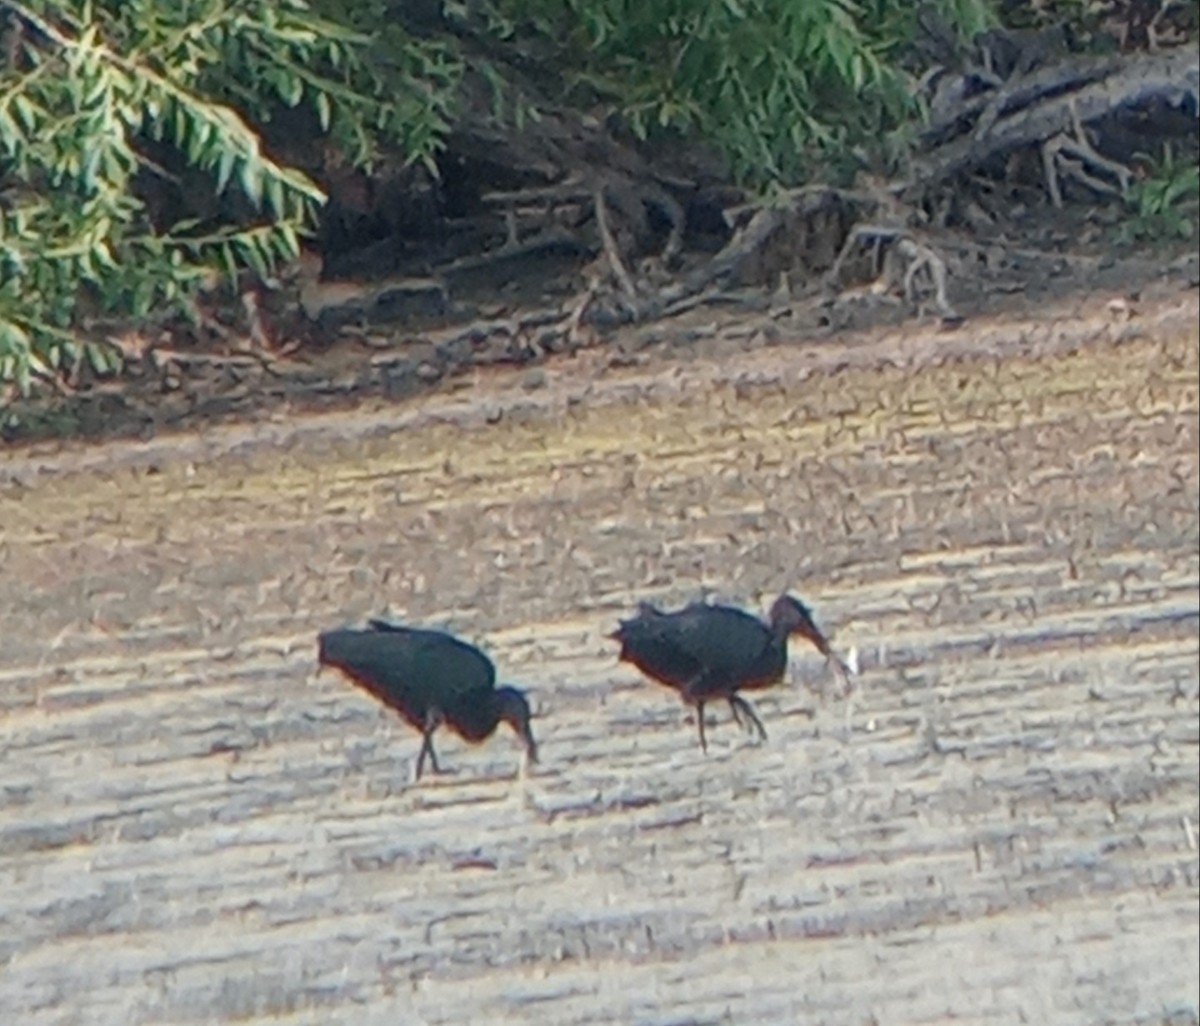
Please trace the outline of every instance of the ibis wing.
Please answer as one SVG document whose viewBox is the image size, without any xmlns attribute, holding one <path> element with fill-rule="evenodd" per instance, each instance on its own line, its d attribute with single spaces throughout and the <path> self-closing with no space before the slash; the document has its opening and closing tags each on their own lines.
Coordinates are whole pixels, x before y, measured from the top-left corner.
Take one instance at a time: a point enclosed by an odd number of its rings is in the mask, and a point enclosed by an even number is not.
<svg viewBox="0 0 1200 1026">
<path fill-rule="evenodd" d="M 623 622 L 619 633 L 624 658 L 652 678 L 671 687 L 682 689 L 703 672 L 703 667 L 685 644 L 686 640 L 671 617 L 667 615 L 656 615 Z"/>
<path fill-rule="evenodd" d="M 495 668 L 490 659 L 477 648 L 445 632 L 404 626 L 373 618 L 369 623 L 376 636 L 386 639 L 381 643 L 394 645 L 394 658 L 405 665 L 407 672 L 428 681 L 435 682 L 439 691 L 450 692 L 462 690 L 494 689 L 496 680 Z"/>
<path fill-rule="evenodd" d="M 338 630 L 323 633 L 319 640 L 321 664 L 340 669 L 350 680 L 399 713 L 416 727 L 421 728 L 429 708 L 430 692 L 420 677 L 413 673 L 409 655 L 392 635 L 354 630 Z"/>
<path fill-rule="evenodd" d="M 369 628 L 375 631 L 408 634 L 413 633 L 415 629 L 392 623 L 383 619 L 373 618 L 368 620 Z"/>
<path fill-rule="evenodd" d="M 756 665 L 768 651 L 771 643 L 771 634 L 764 624 L 754 617 L 731 607 L 695 605 L 680 611 L 673 619 L 677 645 L 703 670 L 702 676 L 705 684 L 718 687 L 740 683 L 748 667 Z"/>
<path fill-rule="evenodd" d="M 761 666 L 771 661 L 772 636 L 768 627 L 756 618 L 736 608 L 694 603 L 674 612 L 664 613 L 642 604 L 635 618 L 622 622 L 617 635 L 623 646 L 623 657 L 652 677 L 679 690 L 698 695 L 734 688 L 742 684 Z"/>
<path fill-rule="evenodd" d="M 495 670 L 490 660 L 479 650 L 444 633 L 392 625 L 377 627 L 365 631 L 345 630 L 326 632 L 320 638 L 321 662 L 341 669 L 356 683 L 418 725 L 423 723 L 428 710 L 445 708 L 457 704 L 457 694 L 495 690 Z"/>
</svg>

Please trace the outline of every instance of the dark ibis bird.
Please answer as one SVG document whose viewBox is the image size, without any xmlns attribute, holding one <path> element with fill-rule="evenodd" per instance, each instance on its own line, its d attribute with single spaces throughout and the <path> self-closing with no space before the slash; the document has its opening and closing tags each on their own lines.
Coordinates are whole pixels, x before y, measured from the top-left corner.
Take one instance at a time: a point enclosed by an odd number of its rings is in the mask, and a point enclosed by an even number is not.
<svg viewBox="0 0 1200 1026">
<path fill-rule="evenodd" d="M 434 732 L 442 723 L 470 743 L 479 743 L 491 735 L 502 721 L 508 723 L 523 743 L 530 762 L 537 762 L 537 750 L 530 726 L 531 713 L 525 694 L 513 687 L 497 687 L 494 663 L 480 650 L 444 632 L 396 625 L 380 620 L 370 620 L 368 629 L 336 629 L 318 635 L 319 664 L 342 670 L 350 680 L 399 713 L 403 719 L 424 735 L 414 778 L 420 779 L 427 755 L 436 774 L 441 772 L 432 741 Z"/>
<path fill-rule="evenodd" d="M 843 680 L 848 680 L 846 666 L 832 651 L 805 604 L 786 593 L 773 602 L 767 622 L 731 606 L 694 603 L 673 612 L 665 612 L 647 603 L 640 603 L 636 616 L 622 622 L 610 637 L 621 644 L 620 661 L 630 663 L 651 678 L 678 691 L 686 703 L 696 706 L 701 747 L 707 752 L 704 712 L 706 702 L 724 698 L 729 704 L 735 720 L 741 726 L 743 715 L 765 741 L 766 731 L 754 708 L 738 691 L 766 688 L 781 681 L 786 670 L 788 637 L 796 634 L 807 639 L 822 653 Z"/>
</svg>

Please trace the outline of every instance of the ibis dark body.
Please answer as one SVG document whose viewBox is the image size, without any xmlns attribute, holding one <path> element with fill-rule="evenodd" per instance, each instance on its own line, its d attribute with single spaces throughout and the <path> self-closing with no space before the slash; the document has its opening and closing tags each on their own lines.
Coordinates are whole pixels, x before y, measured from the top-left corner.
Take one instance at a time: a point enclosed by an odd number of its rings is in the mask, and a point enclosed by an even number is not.
<svg viewBox="0 0 1200 1026">
<path fill-rule="evenodd" d="M 794 634 L 807 638 L 824 655 L 841 667 L 805 605 L 786 593 L 773 604 L 767 623 L 735 607 L 694 603 L 671 613 L 645 603 L 640 604 L 635 617 L 622 621 L 611 637 L 621 644 L 620 661 L 631 663 L 650 678 L 677 691 L 686 703 L 696 706 L 701 746 L 706 750 L 704 707 L 707 702 L 722 698 L 729 703 L 735 720 L 741 724 L 743 714 L 764 740 L 767 733 L 751 704 L 737 692 L 765 688 L 781 682 L 786 670 L 788 638 Z"/>
<path fill-rule="evenodd" d="M 524 744 L 531 761 L 536 761 L 536 747 L 530 727 L 530 709 L 524 693 L 514 687 L 497 687 L 495 666 L 479 649 L 444 632 L 396 625 L 372 619 L 368 629 L 337 629 L 318 635 L 319 664 L 341 670 L 351 681 L 384 703 L 424 736 L 415 775 L 419 780 L 427 755 L 435 772 L 441 772 L 432 741 L 434 732 L 443 723 L 467 742 L 478 743 L 489 737 L 501 722 L 507 722 Z"/>
</svg>

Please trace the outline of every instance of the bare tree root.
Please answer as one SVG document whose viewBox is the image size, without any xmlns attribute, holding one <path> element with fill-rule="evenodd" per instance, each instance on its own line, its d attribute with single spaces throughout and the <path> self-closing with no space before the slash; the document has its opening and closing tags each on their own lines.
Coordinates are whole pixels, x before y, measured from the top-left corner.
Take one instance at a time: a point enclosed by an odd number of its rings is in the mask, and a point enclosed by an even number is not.
<svg viewBox="0 0 1200 1026">
<path fill-rule="evenodd" d="M 845 264 L 852 254 L 866 242 L 871 243 L 873 261 L 879 272 L 867 290 L 875 294 L 888 294 L 900 286 L 905 300 L 919 313 L 923 311 L 927 300 L 931 300 L 943 323 L 948 325 L 961 323 L 962 319 L 949 302 L 946 263 L 931 245 L 921 242 L 906 228 L 861 224 L 853 228 L 827 277 L 828 283 L 835 292 L 840 292 L 838 285 Z"/>
<path fill-rule="evenodd" d="M 593 201 L 596 221 L 604 254 L 609 270 L 617 279 L 629 303 L 635 308 L 638 301 L 638 292 L 621 256 L 610 227 L 603 187 L 595 189 Z"/>
<path fill-rule="evenodd" d="M 1073 134 L 1060 133 L 1045 142 L 1041 148 L 1048 193 L 1055 208 L 1061 208 L 1063 204 L 1061 188 L 1059 181 L 1060 176 L 1068 176 L 1099 194 L 1125 197 L 1134 173 L 1122 163 L 1106 158 L 1094 149 L 1078 119 L 1074 119 Z M 1109 174 L 1118 182 L 1116 187 L 1088 173 L 1088 166 Z"/>
<path fill-rule="evenodd" d="M 1165 53 L 1074 61 L 1038 70 L 991 101 L 972 100 L 942 117 L 941 128 L 951 123 L 969 123 L 974 112 L 989 113 L 989 122 L 980 122 L 982 129 L 939 144 L 917 160 L 903 196 L 913 202 L 951 176 L 977 168 L 992 159 L 1025 146 L 1040 146 L 1057 137 L 1081 132 L 1080 126 L 1105 118 L 1124 108 L 1159 102 L 1178 108 L 1189 102 L 1200 106 L 1200 54 L 1191 47 Z M 997 103 L 997 112 L 991 116 L 988 104 Z"/>
</svg>

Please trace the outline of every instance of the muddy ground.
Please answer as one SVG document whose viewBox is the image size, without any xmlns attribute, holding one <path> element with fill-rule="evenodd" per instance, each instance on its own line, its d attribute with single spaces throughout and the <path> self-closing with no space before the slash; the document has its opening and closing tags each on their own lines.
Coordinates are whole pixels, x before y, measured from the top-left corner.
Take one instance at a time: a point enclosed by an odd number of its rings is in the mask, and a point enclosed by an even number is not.
<svg viewBox="0 0 1200 1026">
<path fill-rule="evenodd" d="M 1200 503 L 1197 293 L 1177 290 L 1159 302 L 1109 307 L 1104 297 L 947 333 L 908 327 L 814 343 L 784 336 L 778 346 L 622 368 L 587 354 L 539 371 L 496 372 L 412 403 L 301 417 L 284 414 L 151 441 L 30 448 L 5 459 L 0 507 L 4 644 L 0 651 L 0 1006 L 18 1023 L 621 1024 L 1196 1023 L 1198 1006 Z M 707 757 L 679 700 L 617 664 L 605 634 L 639 597 L 674 603 L 706 595 L 759 605 L 785 587 L 796 590 L 861 669 L 852 703 L 820 693 L 827 674 L 814 652 L 795 650 L 790 682 L 756 701 L 771 737 L 754 744 L 715 708 Z M 447 736 L 439 747 L 453 774 L 412 785 L 413 734 L 314 660 L 316 630 L 381 612 L 451 628 L 482 643 L 534 697 L 543 764 L 523 777 L 510 734 L 472 750 Z"/>
<path fill-rule="evenodd" d="M 215 306 L 227 326 L 219 332 L 158 323 L 113 328 L 106 337 L 120 345 L 128 361 L 121 377 L 97 379 L 83 366 L 81 380 L 42 386 L 24 400 L 0 389 L 0 445 L 24 447 L 53 438 L 154 438 L 184 431 L 196 433 L 218 424 L 312 415 L 316 412 L 402 406 L 420 394 L 472 390 L 493 372 L 525 367 L 524 388 L 537 391 L 546 370 L 583 351 L 589 365 L 686 364 L 694 359 L 735 360 L 748 349 L 820 343 L 836 348 L 871 332 L 902 339 L 939 318 L 927 297 L 915 305 L 902 298 L 899 283 L 854 276 L 832 291 L 821 275 L 793 269 L 793 290 L 781 295 L 774 282 L 720 291 L 693 308 L 619 329 L 565 328 L 568 311 L 580 312 L 585 290 L 579 267 L 563 260 L 497 267 L 495 274 L 454 291 L 453 312 L 432 318 L 392 310 L 393 316 L 355 316 L 352 306 L 329 324 L 305 320 L 293 282 L 263 297 L 266 345 L 249 338 L 238 300 Z M 1067 320 L 1125 316 L 1173 302 L 1200 283 L 1200 261 L 1191 242 L 1157 238 L 1153 243 L 1121 241 L 1110 209 L 1073 205 L 1060 210 L 1043 203 L 1012 210 L 989 233 L 940 233 L 932 244 L 948 265 L 948 298 L 963 322 L 945 329 L 969 349 L 996 319 L 1038 324 Z M 350 281 L 350 291 L 367 283 Z"/>
</svg>

